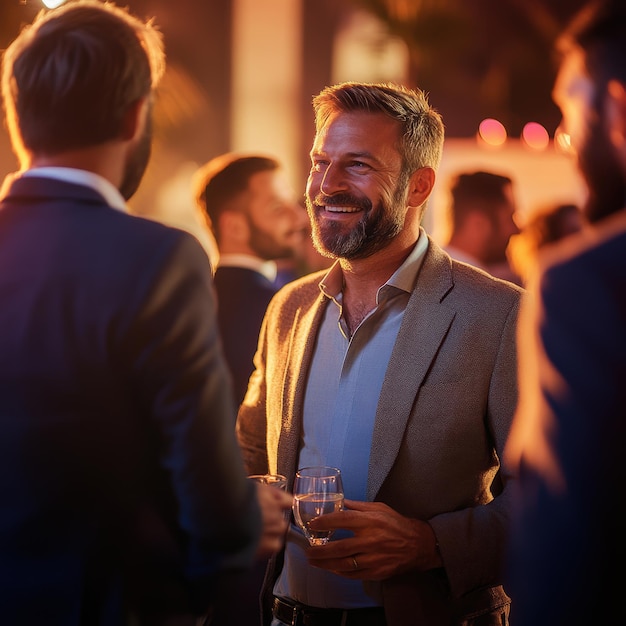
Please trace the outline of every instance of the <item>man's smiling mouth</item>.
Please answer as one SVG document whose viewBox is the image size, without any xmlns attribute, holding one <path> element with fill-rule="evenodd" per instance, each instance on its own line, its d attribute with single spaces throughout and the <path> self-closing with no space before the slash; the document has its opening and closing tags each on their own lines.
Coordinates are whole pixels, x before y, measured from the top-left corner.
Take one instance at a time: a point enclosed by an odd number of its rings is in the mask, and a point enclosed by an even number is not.
<svg viewBox="0 0 626 626">
<path fill-rule="evenodd" d="M 358 207 L 345 206 L 327 205 L 322 205 L 322 208 L 326 211 L 334 213 L 353 213 L 362 211 L 362 209 Z"/>
</svg>

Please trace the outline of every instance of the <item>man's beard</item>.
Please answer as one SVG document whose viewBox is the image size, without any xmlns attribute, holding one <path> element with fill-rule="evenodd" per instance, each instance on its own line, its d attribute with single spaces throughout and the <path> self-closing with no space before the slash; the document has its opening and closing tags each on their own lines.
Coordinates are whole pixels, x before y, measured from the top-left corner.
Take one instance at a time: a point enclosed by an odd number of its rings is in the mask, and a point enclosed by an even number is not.
<svg viewBox="0 0 626 626">
<path fill-rule="evenodd" d="M 374 207 L 368 198 L 359 198 L 348 193 L 339 193 L 332 196 L 317 195 L 314 204 L 307 194 L 306 205 L 312 227 L 312 237 L 314 245 L 318 252 L 324 256 L 332 258 L 341 258 L 350 260 L 367 258 L 381 249 L 402 230 L 406 214 L 401 210 L 404 200 L 405 185 L 398 184 L 390 202 L 383 199 Z M 348 231 L 344 232 L 344 225 L 334 221 L 325 222 L 323 228 L 318 217 L 321 205 L 358 207 L 363 210 L 359 222 Z"/>
<path fill-rule="evenodd" d="M 152 138 L 152 121 L 150 111 L 147 116 L 145 129 L 137 144 L 129 155 L 128 159 L 125 165 L 124 176 L 119 188 L 120 192 L 125 200 L 129 200 L 137 190 L 144 174 L 151 156 Z"/>
<path fill-rule="evenodd" d="M 266 260 L 271 260 L 291 258 L 295 255 L 295 250 L 293 246 L 279 243 L 273 235 L 257 227 L 250 216 L 246 214 L 246 217 L 250 231 L 250 235 L 249 246 L 259 258 Z"/>
<path fill-rule="evenodd" d="M 590 222 L 596 222 L 609 215 L 624 208 L 626 200 L 626 175 L 620 166 L 615 150 L 608 136 L 601 116 L 597 115 L 589 125 L 587 139 L 579 151 L 578 158 L 579 168 L 588 188 L 588 197 L 583 210 Z"/>
</svg>

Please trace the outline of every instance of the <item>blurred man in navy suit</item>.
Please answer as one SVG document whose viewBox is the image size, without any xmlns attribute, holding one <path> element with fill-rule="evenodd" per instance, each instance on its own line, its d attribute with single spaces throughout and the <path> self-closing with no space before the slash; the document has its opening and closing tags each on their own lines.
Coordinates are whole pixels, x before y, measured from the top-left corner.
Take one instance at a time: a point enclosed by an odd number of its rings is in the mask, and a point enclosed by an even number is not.
<svg viewBox="0 0 626 626">
<path fill-rule="evenodd" d="M 285 527 L 282 511 L 291 500 L 276 489 L 256 487 L 246 479 L 232 424 L 235 409 L 229 392 L 227 369 L 220 348 L 208 258 L 199 243 L 188 234 L 128 214 L 125 202 L 138 187 L 150 155 L 152 93 L 163 71 L 165 60 L 159 31 L 112 4 L 83 0 L 43 14 L 10 45 L 3 58 L 2 93 L 11 139 L 23 170 L 5 180 L 0 200 L 0 623 L 13 626 L 41 624 L 98 626 L 188 624 L 207 612 L 222 576 L 251 565 L 255 556 L 280 548 Z"/>
<path fill-rule="evenodd" d="M 218 303 L 218 321 L 225 354 L 234 381 L 235 401 L 238 405 L 243 400 L 253 368 L 253 357 L 256 350 L 261 323 L 268 303 L 281 285 L 277 280 L 277 260 L 294 258 L 308 231 L 308 220 L 305 209 L 297 203 L 282 166 L 275 158 L 269 156 L 228 153 L 214 158 L 198 170 L 194 181 L 197 201 L 208 220 L 219 250 L 219 259 L 214 279 Z"/>
<path fill-rule="evenodd" d="M 621 0 L 610 0 L 590 5 L 577 16 L 558 42 L 563 55 L 553 93 L 589 192 L 585 210 L 592 226 L 543 252 L 538 274 L 530 279 L 528 300 L 520 320 L 520 402 L 505 455 L 507 462 L 520 470 L 520 485 L 511 551 L 510 586 L 516 626 L 626 624 L 626 606 L 622 600 L 624 577 L 620 568 L 626 549 L 623 518 L 626 471 L 623 454 L 626 431 L 626 149 L 626 4 Z"/>
</svg>

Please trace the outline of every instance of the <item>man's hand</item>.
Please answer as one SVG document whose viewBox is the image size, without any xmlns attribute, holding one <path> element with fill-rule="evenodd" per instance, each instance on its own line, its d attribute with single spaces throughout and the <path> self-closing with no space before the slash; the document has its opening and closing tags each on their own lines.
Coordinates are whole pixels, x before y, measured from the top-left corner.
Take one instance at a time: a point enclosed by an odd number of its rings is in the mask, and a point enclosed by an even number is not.
<svg viewBox="0 0 626 626">
<path fill-rule="evenodd" d="M 434 532 L 428 523 L 402 516 L 385 504 L 378 502 L 362 502 L 345 500 L 346 510 L 321 516 L 311 522 L 311 529 L 344 529 L 354 532 L 353 537 L 332 541 L 325 545 L 307 548 L 307 556 L 311 565 L 328 570 L 352 579 L 381 580 L 413 570 L 423 571 L 443 566 L 437 549 Z"/>
<path fill-rule="evenodd" d="M 267 558 L 281 549 L 284 545 L 288 523 L 288 518 L 284 511 L 290 510 L 294 496 L 276 487 L 257 482 L 257 496 L 262 514 L 263 532 L 257 550 L 257 558 Z"/>
</svg>

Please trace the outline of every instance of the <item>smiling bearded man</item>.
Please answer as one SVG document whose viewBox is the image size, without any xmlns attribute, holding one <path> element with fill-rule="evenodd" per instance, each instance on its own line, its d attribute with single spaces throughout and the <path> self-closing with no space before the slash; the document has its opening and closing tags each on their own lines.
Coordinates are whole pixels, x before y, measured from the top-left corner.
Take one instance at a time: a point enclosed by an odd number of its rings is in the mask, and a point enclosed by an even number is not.
<svg viewBox="0 0 626 626">
<path fill-rule="evenodd" d="M 315 245 L 321 253 L 337 259 L 331 268 L 290 283 L 274 297 L 266 313 L 248 392 L 238 414 L 238 435 L 249 473 L 279 472 L 289 477 L 291 488 L 295 471 L 303 466 L 326 465 L 341 469 L 347 508 L 313 520 L 310 525 L 337 531 L 327 545 L 310 547 L 301 531 L 292 524 L 283 554 L 269 566 L 264 599 L 266 625 L 297 624 L 392 626 L 508 623 L 509 599 L 501 585 L 501 568 L 509 517 L 509 491 L 514 477 L 500 471 L 499 461 L 516 403 L 515 327 L 521 289 L 453 260 L 419 227 L 443 152 L 443 123 L 421 92 L 394 85 L 349 83 L 328 88 L 315 98 L 316 130 L 306 194 Z"/>
</svg>

